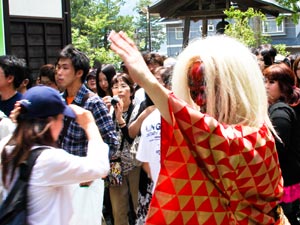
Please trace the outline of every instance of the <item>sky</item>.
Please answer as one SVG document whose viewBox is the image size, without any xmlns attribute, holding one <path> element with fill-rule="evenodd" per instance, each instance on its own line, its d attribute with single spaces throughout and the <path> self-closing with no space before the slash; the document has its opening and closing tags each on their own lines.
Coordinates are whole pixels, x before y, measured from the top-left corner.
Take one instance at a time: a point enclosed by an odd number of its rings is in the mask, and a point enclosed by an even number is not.
<svg viewBox="0 0 300 225">
<path fill-rule="evenodd" d="M 133 10 L 139 0 L 126 0 L 126 4 L 122 7 L 121 6 L 120 14 L 123 15 L 134 15 L 135 11 L 134 13 L 134 10 Z M 159 1 L 157 0 L 152 0 L 152 3 Z"/>
<path fill-rule="evenodd" d="M 137 0 L 129 0 L 125 1 L 128 2 L 123 6 L 121 7 L 120 14 L 123 15 L 133 15 L 134 11 L 135 10 L 133 10 L 136 5 L 136 3 L 139 1 Z"/>
</svg>

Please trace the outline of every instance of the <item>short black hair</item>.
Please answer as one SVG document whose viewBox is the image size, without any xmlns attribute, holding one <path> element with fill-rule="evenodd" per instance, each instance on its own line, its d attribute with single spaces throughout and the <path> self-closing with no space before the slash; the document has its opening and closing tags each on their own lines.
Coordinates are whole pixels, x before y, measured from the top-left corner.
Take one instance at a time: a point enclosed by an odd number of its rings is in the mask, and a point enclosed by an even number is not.
<svg viewBox="0 0 300 225">
<path fill-rule="evenodd" d="M 17 57 L 14 55 L 2 55 L 4 56 L 0 56 L 0 66 L 3 70 L 6 78 L 7 77 L 10 75 L 14 76 L 14 79 L 13 84 L 15 89 L 16 89 L 20 86 L 24 79 L 28 78 L 30 74 L 30 72 L 29 68 L 28 68 L 25 60 Z"/>
<path fill-rule="evenodd" d="M 82 83 L 84 83 L 86 79 L 87 74 L 89 73 L 90 65 L 90 61 L 87 55 L 78 49 L 76 49 L 71 43 L 63 48 L 59 54 L 56 64 L 57 64 L 60 59 L 69 59 L 72 61 L 72 65 L 73 65 L 76 72 L 80 70 L 84 71 L 83 72 L 83 74 L 81 78 Z"/>
</svg>

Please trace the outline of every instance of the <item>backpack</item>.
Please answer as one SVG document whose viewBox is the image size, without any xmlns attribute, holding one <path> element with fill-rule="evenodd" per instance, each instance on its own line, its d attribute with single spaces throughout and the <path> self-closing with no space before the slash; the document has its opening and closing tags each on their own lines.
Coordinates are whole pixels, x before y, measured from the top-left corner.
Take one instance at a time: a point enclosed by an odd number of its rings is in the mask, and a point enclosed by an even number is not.
<svg viewBox="0 0 300 225">
<path fill-rule="evenodd" d="M 37 158 L 40 154 L 45 148 L 44 147 L 41 147 L 31 150 L 28 159 L 21 164 L 19 168 L 20 173 L 19 177 L 15 182 L 7 197 L 3 202 L 0 207 L 0 225 L 23 225 L 27 224 L 27 193 L 28 183 L 31 173 L 33 167 Z"/>
</svg>

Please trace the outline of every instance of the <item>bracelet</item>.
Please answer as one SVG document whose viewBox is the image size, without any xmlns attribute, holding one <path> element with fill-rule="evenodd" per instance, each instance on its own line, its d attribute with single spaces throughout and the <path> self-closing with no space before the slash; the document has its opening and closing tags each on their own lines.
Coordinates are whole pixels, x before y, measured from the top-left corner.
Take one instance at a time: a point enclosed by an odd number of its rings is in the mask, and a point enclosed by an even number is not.
<svg viewBox="0 0 300 225">
<path fill-rule="evenodd" d="M 121 126 L 119 127 L 126 125 L 126 123 L 122 123 L 117 125 Z"/>
</svg>

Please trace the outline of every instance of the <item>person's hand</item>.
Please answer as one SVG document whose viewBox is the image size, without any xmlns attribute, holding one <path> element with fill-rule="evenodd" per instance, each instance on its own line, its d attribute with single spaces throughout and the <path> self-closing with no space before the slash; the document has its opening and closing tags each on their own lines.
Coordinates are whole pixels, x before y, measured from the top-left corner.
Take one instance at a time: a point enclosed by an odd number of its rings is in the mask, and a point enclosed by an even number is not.
<svg viewBox="0 0 300 225">
<path fill-rule="evenodd" d="M 72 104 L 70 104 L 69 107 L 75 112 L 76 116 L 76 122 L 80 125 L 82 129 L 84 129 L 87 136 L 88 140 L 95 139 L 99 139 L 102 143 L 103 141 L 98 128 L 95 122 L 93 115 L 90 111 L 83 108 L 79 106 Z"/>
<path fill-rule="evenodd" d="M 147 66 L 140 52 L 134 43 L 125 33 L 121 31 L 117 33 L 112 30 L 108 38 L 111 43 L 110 47 L 115 53 L 119 55 L 128 70 L 129 75 L 136 83 L 142 87 L 152 100 L 159 110 L 163 118 L 171 125 L 172 121 L 169 111 L 168 102 L 168 98 L 170 91 L 161 85 L 153 75 Z"/>
<path fill-rule="evenodd" d="M 116 119 L 120 125 L 121 122 L 122 124 L 123 116 L 123 107 L 124 105 L 123 100 L 121 97 L 118 103 L 114 105 L 114 110 L 116 118 Z"/>
<path fill-rule="evenodd" d="M 124 62 L 129 72 L 129 74 L 133 80 L 137 83 L 142 86 L 143 82 L 142 81 L 146 73 L 147 74 L 151 74 L 149 75 L 153 77 L 153 76 L 147 66 L 140 52 L 133 41 L 122 31 L 121 31 L 117 33 L 115 31 L 111 31 L 111 32 L 108 38 L 111 42 L 110 48 L 117 54 L 119 55 Z"/>
<path fill-rule="evenodd" d="M 111 107 L 111 98 L 113 97 L 109 96 L 104 96 L 102 99 L 108 109 L 109 111 Z"/>
<path fill-rule="evenodd" d="M 79 106 L 72 104 L 70 104 L 69 107 L 75 112 L 76 116 L 76 122 L 85 130 L 87 129 L 89 124 L 94 124 L 95 122 L 94 118 L 91 112 L 90 111 L 83 108 Z"/>
<path fill-rule="evenodd" d="M 9 116 L 13 123 L 17 123 L 17 117 L 19 116 L 21 109 L 21 105 L 20 101 L 17 101 L 14 106 L 14 109 L 11 111 Z"/>
</svg>

